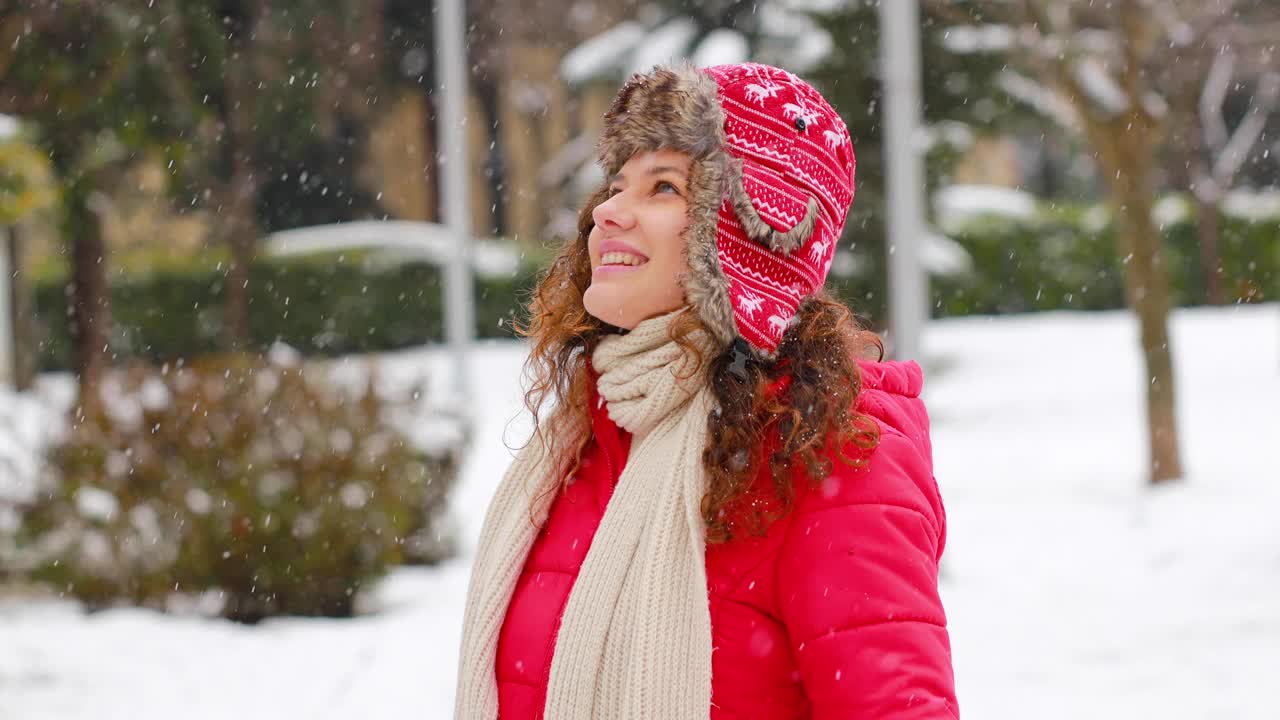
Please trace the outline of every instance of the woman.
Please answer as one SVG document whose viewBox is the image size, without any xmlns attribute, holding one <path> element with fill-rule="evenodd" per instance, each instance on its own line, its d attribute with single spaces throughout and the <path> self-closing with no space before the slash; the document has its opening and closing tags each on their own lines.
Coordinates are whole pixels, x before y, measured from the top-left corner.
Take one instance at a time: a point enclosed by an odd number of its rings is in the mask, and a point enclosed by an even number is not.
<svg viewBox="0 0 1280 720">
<path fill-rule="evenodd" d="M 945 516 L 934 479 L 919 365 L 859 359 L 880 352 L 879 340 L 821 290 L 854 193 L 853 147 L 842 120 L 813 88 L 783 69 L 746 64 L 705 69 L 659 67 L 628 80 L 607 113 L 598 156 L 608 178 L 581 214 L 578 237 L 566 245 L 535 291 L 523 334 L 532 340 L 530 406 L 539 429 L 504 476 L 485 518 L 467 600 L 455 712 L 459 719 L 718 718 L 950 718 L 958 716 L 937 568 L 945 542 Z M 543 421 L 538 412 L 548 398 L 556 403 Z"/>
</svg>

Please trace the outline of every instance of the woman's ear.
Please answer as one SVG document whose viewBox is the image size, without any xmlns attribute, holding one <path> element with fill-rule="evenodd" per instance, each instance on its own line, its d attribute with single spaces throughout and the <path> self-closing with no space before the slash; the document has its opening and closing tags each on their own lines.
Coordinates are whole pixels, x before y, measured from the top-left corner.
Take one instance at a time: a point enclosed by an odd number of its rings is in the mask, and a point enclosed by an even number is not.
<svg viewBox="0 0 1280 720">
<path fill-rule="evenodd" d="M 793 184 L 788 182 L 776 171 L 757 161 L 730 157 L 727 181 L 731 202 L 747 236 L 775 252 L 789 254 L 802 246 L 813 234 L 819 211 L 818 201 L 810 196 L 805 203 L 797 196 Z"/>
</svg>

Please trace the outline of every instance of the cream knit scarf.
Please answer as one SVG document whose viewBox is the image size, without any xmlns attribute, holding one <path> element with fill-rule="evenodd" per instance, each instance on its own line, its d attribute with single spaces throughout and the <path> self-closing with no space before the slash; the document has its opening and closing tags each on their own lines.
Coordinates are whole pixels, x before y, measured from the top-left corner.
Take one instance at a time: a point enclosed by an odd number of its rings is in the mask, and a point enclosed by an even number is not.
<svg viewBox="0 0 1280 720">
<path fill-rule="evenodd" d="M 705 532 L 699 507 L 706 481 L 701 462 L 708 415 L 716 403 L 701 371 L 682 381 L 675 374 L 689 374 L 682 349 L 668 338 L 668 327 L 681 310 L 641 322 L 630 333 L 604 338 L 591 358 L 599 374 L 598 392 L 608 404 L 609 417 L 633 435 L 630 454 L 569 597 L 559 629 L 551 667 L 545 713 L 548 720 L 638 719 L 682 720 L 709 717 L 712 642 L 705 569 Z M 557 478 L 550 477 L 545 451 L 535 435 L 503 477 L 485 517 L 470 583 L 465 612 L 455 710 L 457 720 L 497 720 L 498 704 L 494 664 L 499 631 L 524 562 L 536 535 L 528 511 L 537 494 L 546 496 L 534 508 L 534 517 L 545 522 L 554 493 L 538 493 Z M 714 351 L 711 337 L 700 330 L 692 339 L 708 361 Z"/>
</svg>

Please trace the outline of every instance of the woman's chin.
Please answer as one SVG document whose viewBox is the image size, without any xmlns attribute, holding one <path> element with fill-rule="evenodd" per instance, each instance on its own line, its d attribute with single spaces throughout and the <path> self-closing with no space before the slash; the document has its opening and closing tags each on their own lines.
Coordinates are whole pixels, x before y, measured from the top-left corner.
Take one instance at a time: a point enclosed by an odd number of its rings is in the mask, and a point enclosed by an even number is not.
<svg viewBox="0 0 1280 720">
<path fill-rule="evenodd" d="M 583 293 L 583 308 L 591 315 L 602 322 L 624 329 L 630 329 L 633 324 L 629 318 L 629 313 L 625 312 L 628 303 L 621 293 L 615 292 L 613 288 L 603 287 L 593 284 Z"/>
</svg>

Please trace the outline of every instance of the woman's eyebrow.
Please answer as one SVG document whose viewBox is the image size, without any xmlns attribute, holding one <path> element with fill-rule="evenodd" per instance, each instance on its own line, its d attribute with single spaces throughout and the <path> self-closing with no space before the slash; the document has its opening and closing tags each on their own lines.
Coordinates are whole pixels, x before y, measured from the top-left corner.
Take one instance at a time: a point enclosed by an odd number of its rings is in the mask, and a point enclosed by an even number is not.
<svg viewBox="0 0 1280 720">
<path fill-rule="evenodd" d="M 667 173 L 672 173 L 683 177 L 687 177 L 687 170 L 674 166 L 656 166 L 647 170 L 645 174 L 651 176 Z M 624 173 L 617 173 L 609 178 L 610 183 L 618 182 L 625 179 Z"/>
<path fill-rule="evenodd" d="M 683 176 L 687 175 L 687 171 L 675 166 L 657 166 L 648 170 L 646 174 L 651 176 L 666 173 L 671 173 Z"/>
</svg>

